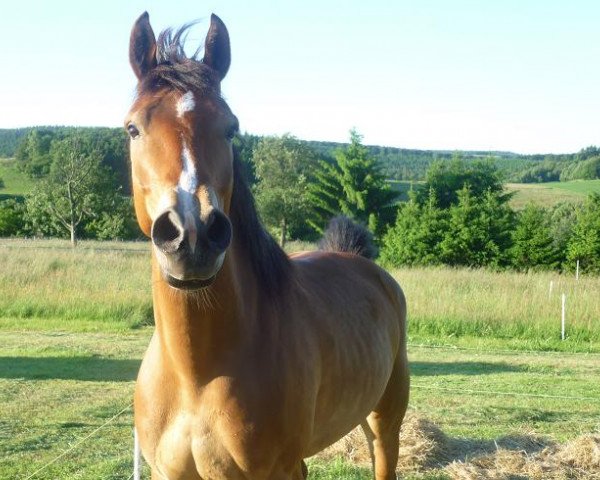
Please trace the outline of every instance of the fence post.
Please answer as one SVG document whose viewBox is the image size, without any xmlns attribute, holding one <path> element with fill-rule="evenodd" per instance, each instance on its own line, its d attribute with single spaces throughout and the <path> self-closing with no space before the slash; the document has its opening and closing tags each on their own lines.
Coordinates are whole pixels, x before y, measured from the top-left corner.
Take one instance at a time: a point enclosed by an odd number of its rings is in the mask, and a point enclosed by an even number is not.
<svg viewBox="0 0 600 480">
<path fill-rule="evenodd" d="M 579 278 L 580 266 L 580 263 L 579 258 L 576 263 L 576 279 L 578 282 Z"/>
<path fill-rule="evenodd" d="M 134 435 L 134 463 L 133 480 L 141 480 L 141 455 L 137 431 L 134 427 L 133 431 Z"/>
<path fill-rule="evenodd" d="M 562 297 L 562 304 L 561 325 L 561 340 L 565 340 L 565 329 L 566 309 L 566 296 L 563 292 Z"/>
<path fill-rule="evenodd" d="M 549 287 L 549 299 L 551 298 L 553 289 L 553 282 L 551 279 Z"/>
</svg>

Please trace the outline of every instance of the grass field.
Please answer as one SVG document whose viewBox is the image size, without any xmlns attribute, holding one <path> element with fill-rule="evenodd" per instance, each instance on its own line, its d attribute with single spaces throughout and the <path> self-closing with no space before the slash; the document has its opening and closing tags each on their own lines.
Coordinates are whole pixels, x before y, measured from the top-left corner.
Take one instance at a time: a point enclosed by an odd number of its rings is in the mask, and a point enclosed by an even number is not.
<svg viewBox="0 0 600 480">
<path fill-rule="evenodd" d="M 515 453 L 525 450 L 530 455 L 585 434 L 599 434 L 600 383 L 590 380 L 600 375 L 600 355 L 494 352 L 411 346 L 410 353 L 413 386 L 401 465 L 411 478 L 451 478 L 448 472 L 469 463 L 469 458 L 492 454 L 499 448 Z M 132 471 L 132 414 L 130 406 L 137 368 L 152 329 L 146 327 L 130 333 L 69 333 L 0 330 L 0 478 L 23 479 L 68 450 L 66 454 L 36 477 L 50 479 L 127 479 Z M 350 438 L 352 449 L 343 444 L 310 461 L 311 479 L 371 478 L 365 465 L 366 447 L 362 439 Z M 425 440 L 431 442 L 427 448 L 415 451 Z M 92 433 L 120 412 L 119 416 L 98 431 Z M 91 434 L 90 438 L 77 447 L 78 442 Z"/>
<path fill-rule="evenodd" d="M 600 475 L 600 298 L 600 278 L 574 278 L 550 273 L 523 274 L 447 269 L 403 269 L 392 272 L 406 291 L 409 308 L 409 350 L 413 384 L 408 421 L 403 435 L 400 466 L 406 478 L 433 480 L 443 478 L 594 478 Z M 137 368 L 152 331 L 148 243 L 84 242 L 74 251 L 63 241 L 0 240 L 0 467 L 1 479 L 24 479 L 61 454 L 66 453 L 34 479 L 128 479 L 132 471 L 132 414 L 129 410 Z M 309 462 L 311 479 L 369 479 L 364 442 L 352 436 Z M 560 341 L 560 295 L 567 292 L 567 340 Z"/>
<path fill-rule="evenodd" d="M 30 191 L 34 183 L 23 173 L 18 171 L 14 159 L 4 159 L 0 158 L 0 179 L 2 179 L 5 187 L 0 189 L 0 200 L 8 196 L 21 196 Z"/>
<path fill-rule="evenodd" d="M 517 209 L 521 209 L 528 203 L 532 203 L 546 207 L 554 205 L 561 202 L 581 202 L 588 195 L 593 192 L 600 193 L 600 180 L 578 180 L 566 182 L 553 182 L 537 184 L 516 184 L 512 183 L 506 184 L 507 191 L 515 193 L 510 203 L 513 208 Z"/>
<path fill-rule="evenodd" d="M 461 346 L 510 346 L 510 348 L 600 352 L 600 303 L 597 299 L 600 291 L 600 278 L 582 276 L 578 282 L 571 276 L 548 273 L 527 274 L 507 272 L 496 273 L 483 270 L 461 270 L 446 268 L 406 268 L 392 272 L 404 289 L 409 300 L 410 340 L 419 343 L 451 344 Z M 0 239 L 0 328 L 23 328 L 36 330 L 105 331 L 125 331 L 151 323 L 149 247 L 147 243 L 82 242 L 74 252 L 65 241 L 33 241 Z M 567 296 L 567 340 L 560 341 L 560 295 L 563 291 Z M 550 295 L 550 281 L 554 285 Z"/>
</svg>

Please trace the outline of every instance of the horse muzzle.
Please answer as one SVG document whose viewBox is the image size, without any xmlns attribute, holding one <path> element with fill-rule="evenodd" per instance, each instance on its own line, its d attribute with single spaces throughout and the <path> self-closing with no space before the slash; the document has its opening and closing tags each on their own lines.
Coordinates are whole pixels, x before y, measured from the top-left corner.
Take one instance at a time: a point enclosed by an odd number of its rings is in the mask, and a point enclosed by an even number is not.
<svg viewBox="0 0 600 480">
<path fill-rule="evenodd" d="M 215 208 L 206 216 L 206 220 L 202 221 L 198 216 L 187 213 L 183 215 L 173 208 L 169 208 L 158 216 L 152 224 L 151 236 L 163 277 L 168 284 L 176 289 L 195 290 L 209 286 L 214 280 L 223 263 L 226 250 L 231 243 L 232 233 L 231 223 L 225 214 Z"/>
</svg>

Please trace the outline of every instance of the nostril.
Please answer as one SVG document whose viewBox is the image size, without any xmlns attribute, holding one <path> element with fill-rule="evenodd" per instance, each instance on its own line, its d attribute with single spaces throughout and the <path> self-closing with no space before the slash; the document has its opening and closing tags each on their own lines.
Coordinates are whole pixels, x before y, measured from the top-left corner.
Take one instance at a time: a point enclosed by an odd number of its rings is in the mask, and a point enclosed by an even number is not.
<svg viewBox="0 0 600 480">
<path fill-rule="evenodd" d="M 184 232 L 176 215 L 178 215 L 172 210 L 168 210 L 160 215 L 154 222 L 152 226 L 152 230 L 151 234 L 153 243 L 164 252 L 168 253 L 177 251 L 183 240 Z"/>
<path fill-rule="evenodd" d="M 209 244 L 216 249 L 223 251 L 229 246 L 232 235 L 231 223 L 225 214 L 217 210 L 211 212 L 206 233 Z"/>
</svg>

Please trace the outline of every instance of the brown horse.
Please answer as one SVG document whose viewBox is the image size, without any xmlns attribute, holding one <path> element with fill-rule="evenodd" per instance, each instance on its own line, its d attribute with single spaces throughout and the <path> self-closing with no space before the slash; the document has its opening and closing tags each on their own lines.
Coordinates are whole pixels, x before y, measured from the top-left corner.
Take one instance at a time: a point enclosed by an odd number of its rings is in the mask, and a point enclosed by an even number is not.
<svg viewBox="0 0 600 480">
<path fill-rule="evenodd" d="M 287 257 L 260 224 L 249 189 L 244 182 L 241 162 L 233 155 L 232 140 L 238 129 L 238 122 L 220 95 L 220 84 L 231 64 L 228 32 L 218 17 L 212 15 L 202 61 L 186 57 L 180 43 L 185 28 L 173 34 L 167 30 L 156 41 L 146 13 L 136 21 L 131 35 L 130 62 L 139 81 L 136 99 L 125 120 L 130 142 L 135 209 L 140 227 L 152 240 L 153 299 L 156 328 L 140 369 L 135 396 L 135 423 L 144 457 L 152 468 L 152 479 L 301 480 L 308 474 L 303 460 L 333 443 L 361 423 L 371 447 L 376 480 L 395 478 L 398 450 L 398 433 L 407 406 L 409 385 L 406 349 L 406 307 L 402 291 L 389 274 L 364 257 L 351 252 L 366 248 L 360 229 L 343 219 L 326 236 L 330 246 L 320 251 Z"/>
</svg>

